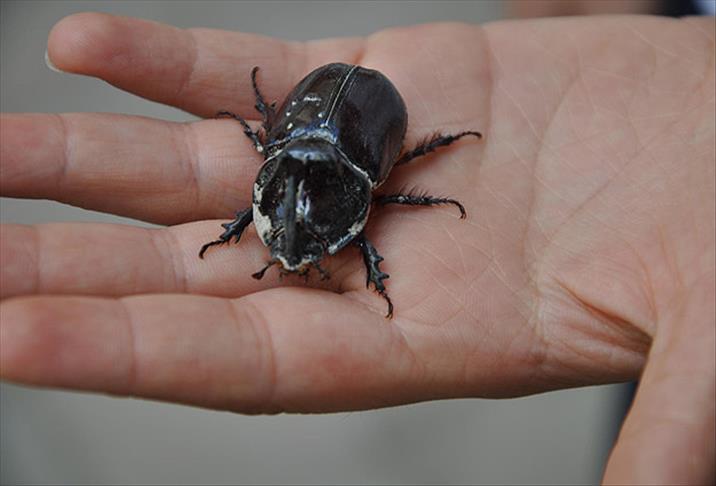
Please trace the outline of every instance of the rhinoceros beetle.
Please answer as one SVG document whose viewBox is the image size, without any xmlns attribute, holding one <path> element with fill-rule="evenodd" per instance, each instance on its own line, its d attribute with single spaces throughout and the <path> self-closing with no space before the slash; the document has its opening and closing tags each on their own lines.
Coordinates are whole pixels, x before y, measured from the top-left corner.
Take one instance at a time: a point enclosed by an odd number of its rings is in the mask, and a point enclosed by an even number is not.
<svg viewBox="0 0 716 486">
<path fill-rule="evenodd" d="M 260 280 L 268 268 L 279 263 L 281 272 L 306 275 L 312 266 L 325 278 L 329 275 L 319 264 L 324 255 L 332 255 L 351 243 L 361 250 L 367 271 L 367 287 L 372 281 L 376 290 L 388 303 L 388 318 L 392 317 L 393 307 L 383 282 L 389 276 L 378 268 L 382 258 L 363 232 L 372 205 L 400 204 L 429 206 L 443 204 L 456 205 L 463 219 L 466 214 L 463 205 L 454 199 L 433 197 L 426 194 L 400 193 L 373 197 L 373 191 L 386 180 L 394 166 L 403 164 L 468 135 L 482 138 L 478 131 L 466 131 L 453 135 L 436 135 L 401 155 L 407 123 L 407 113 L 403 99 L 391 81 L 378 71 L 354 65 L 334 63 L 317 68 L 300 81 L 277 111 L 274 104 L 267 104 L 256 83 L 257 66 L 252 69 L 251 78 L 256 100 L 255 108 L 262 115 L 262 129 L 253 130 L 242 117 L 227 111 L 218 112 L 217 116 L 233 118 L 241 124 L 244 132 L 264 159 L 253 187 L 252 207 L 239 211 L 233 221 L 222 225 L 225 230 L 217 239 L 203 245 L 199 253 L 201 259 L 209 247 L 229 242 L 232 237 L 238 242 L 245 228 L 253 221 L 260 239 L 270 250 L 271 258 L 265 267 L 251 276 Z"/>
</svg>

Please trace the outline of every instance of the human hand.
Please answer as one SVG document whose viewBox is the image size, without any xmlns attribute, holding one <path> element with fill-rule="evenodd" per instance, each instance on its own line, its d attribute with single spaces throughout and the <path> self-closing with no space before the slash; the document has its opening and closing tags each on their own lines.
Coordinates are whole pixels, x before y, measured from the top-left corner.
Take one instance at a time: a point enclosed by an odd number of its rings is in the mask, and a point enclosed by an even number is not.
<svg viewBox="0 0 716 486">
<path fill-rule="evenodd" d="M 484 141 L 465 140 L 393 172 L 384 191 L 411 185 L 464 202 L 469 219 L 460 221 L 452 208 L 385 208 L 374 212 L 366 232 L 383 256 L 396 317 L 386 321 L 384 300 L 365 289 L 365 271 L 357 249 L 347 249 L 323 263 L 333 276 L 329 282 L 279 281 L 274 272 L 259 282 L 249 277 L 267 260 L 268 252 L 249 229 L 238 246 L 215 248 L 201 261 L 196 251 L 220 231 L 219 222 L 250 203 L 251 185 L 262 160 L 232 120 L 207 120 L 184 124 L 109 114 L 9 115 L 2 116 L 0 190 L 3 196 L 51 199 L 171 226 L 155 230 L 116 225 L 56 224 L 31 227 L 6 225 L 1 233 L 2 322 L 0 326 L 0 371 L 3 378 L 22 383 L 140 396 L 247 413 L 348 410 L 451 397 L 506 397 L 566 387 L 640 379 L 642 386 L 607 471 L 606 482 L 707 481 L 713 477 L 714 375 L 714 50 L 713 21 L 625 17 L 506 22 L 484 26 L 441 24 L 386 30 L 367 38 L 288 43 L 252 35 L 197 29 L 185 31 L 146 21 L 84 13 L 62 20 L 51 33 L 48 48 L 51 60 L 62 70 L 95 76 L 134 93 L 208 118 L 222 108 L 256 119 L 249 77 L 251 66 L 261 65 L 260 83 L 267 98 L 280 100 L 310 69 L 334 60 L 362 64 L 387 74 L 406 100 L 409 115 L 408 148 L 433 131 L 481 130 Z"/>
</svg>

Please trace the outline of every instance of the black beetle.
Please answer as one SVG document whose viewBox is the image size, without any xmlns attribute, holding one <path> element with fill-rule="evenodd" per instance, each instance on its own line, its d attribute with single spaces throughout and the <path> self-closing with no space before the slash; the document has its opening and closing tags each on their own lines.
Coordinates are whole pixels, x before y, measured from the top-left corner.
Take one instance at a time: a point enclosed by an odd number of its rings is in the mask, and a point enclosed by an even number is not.
<svg viewBox="0 0 716 486">
<path fill-rule="evenodd" d="M 379 293 L 388 303 L 388 318 L 393 315 L 393 306 L 382 281 L 389 276 L 378 267 L 383 260 L 363 233 L 372 203 L 379 204 L 435 205 L 449 203 L 458 207 L 463 219 L 466 214 L 463 205 L 454 199 L 432 197 L 425 194 L 403 193 L 373 197 L 372 192 L 384 182 L 394 166 L 406 163 L 439 147 L 448 145 L 466 135 L 482 138 L 479 132 L 467 131 L 452 135 L 436 135 L 400 156 L 407 125 L 407 114 L 404 101 L 392 83 L 381 72 L 354 65 L 334 63 L 316 69 L 299 82 L 276 112 L 274 104 L 267 104 L 256 84 L 257 66 L 252 69 L 251 78 L 256 100 L 255 108 L 262 116 L 262 132 L 253 130 L 242 117 L 226 111 L 219 112 L 217 116 L 234 118 L 242 125 L 244 132 L 265 159 L 254 184 L 252 207 L 238 212 L 234 221 L 222 225 L 225 229 L 218 239 L 203 245 L 199 253 L 201 259 L 209 246 L 230 242 L 232 236 L 238 242 L 244 229 L 253 221 L 263 243 L 270 248 L 271 259 L 265 267 L 252 276 L 259 280 L 270 266 L 280 262 L 282 271 L 306 275 L 311 267 L 315 267 L 324 279 L 329 274 L 318 265 L 325 254 L 333 255 L 351 242 L 360 248 L 367 270 L 367 286 L 372 282 Z"/>
</svg>

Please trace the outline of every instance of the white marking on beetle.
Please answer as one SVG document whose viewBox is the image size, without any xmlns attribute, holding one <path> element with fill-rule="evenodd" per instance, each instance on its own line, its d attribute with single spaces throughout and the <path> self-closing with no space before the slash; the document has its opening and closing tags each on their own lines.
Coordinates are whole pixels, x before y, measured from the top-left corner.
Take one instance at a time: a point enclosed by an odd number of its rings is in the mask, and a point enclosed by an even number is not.
<svg viewBox="0 0 716 486">
<path fill-rule="evenodd" d="M 367 221 L 368 216 L 368 212 L 366 212 L 366 216 L 360 221 L 355 222 L 348 230 L 349 234 L 353 236 L 355 236 L 359 234 L 363 229 L 364 228 Z"/>
<path fill-rule="evenodd" d="M 318 95 L 314 93 L 309 93 L 304 96 L 303 101 L 306 102 L 310 102 L 318 104 L 322 101 L 322 98 Z"/>
<path fill-rule="evenodd" d="M 353 163 L 350 160 L 346 159 L 348 164 L 352 167 L 366 179 L 370 182 L 372 188 L 374 184 L 373 182 L 372 182 L 368 173 L 364 170 Z"/>
<path fill-rule="evenodd" d="M 293 128 L 293 124 L 294 123 L 290 122 L 288 123 L 286 128 L 289 130 Z"/>
<path fill-rule="evenodd" d="M 260 212 L 259 207 L 261 201 L 263 189 L 258 184 L 254 184 L 254 200 L 252 207 L 254 225 L 264 245 L 269 246 L 268 236 L 271 234 L 271 221 L 270 217 L 265 215 Z"/>
<path fill-rule="evenodd" d="M 288 136 L 270 143 L 266 147 L 269 153 L 275 150 L 271 156 L 264 161 L 266 162 L 275 157 L 281 153 L 289 142 L 300 139 L 317 139 L 324 140 L 335 145 L 337 142 L 337 138 L 335 133 L 323 126 L 320 127 L 307 129 L 305 128 L 300 128 Z"/>
<path fill-rule="evenodd" d="M 342 155 L 342 159 L 344 159 L 346 164 L 352 169 L 363 177 L 370 185 L 371 189 L 375 188 L 376 184 L 371 178 L 367 171 L 366 171 L 352 162 L 345 152 L 339 147 L 334 143 L 335 149 Z"/>
<path fill-rule="evenodd" d="M 269 162 L 276 158 L 282 151 L 283 150 L 280 150 L 278 151 L 267 158 L 264 161 L 261 167 L 261 169 Z"/>
<path fill-rule="evenodd" d="M 295 266 L 290 266 L 283 255 L 278 255 L 275 257 L 279 260 L 283 267 L 285 269 L 292 272 L 301 270 L 308 264 L 312 263 L 312 260 L 310 259 L 303 258 L 299 264 Z"/>
<path fill-rule="evenodd" d="M 310 200 L 305 197 L 304 186 L 305 179 L 302 179 L 299 183 L 296 194 L 296 213 L 298 221 L 305 221 L 307 215 L 310 210 Z"/>
<path fill-rule="evenodd" d="M 348 80 L 352 77 L 353 73 L 357 70 L 358 66 L 352 66 L 344 78 L 340 86 L 333 96 L 333 102 L 328 112 L 327 118 L 324 124 L 330 119 L 336 107 L 338 101 L 343 91 L 347 84 Z"/>
<path fill-rule="evenodd" d="M 318 118 L 323 118 L 324 116 L 324 112 L 320 112 L 317 114 Z"/>
<path fill-rule="evenodd" d="M 324 140 L 330 143 L 336 145 L 337 141 L 336 135 L 329 130 L 322 127 L 311 131 L 311 138 L 316 138 Z"/>
<path fill-rule="evenodd" d="M 365 217 L 361 220 L 357 221 L 348 229 L 348 233 L 351 237 L 345 236 L 340 239 L 335 243 L 328 247 L 328 254 L 332 255 L 341 249 L 349 242 L 355 238 L 363 229 L 367 223 L 368 217 L 370 210 L 367 210 Z"/>
</svg>

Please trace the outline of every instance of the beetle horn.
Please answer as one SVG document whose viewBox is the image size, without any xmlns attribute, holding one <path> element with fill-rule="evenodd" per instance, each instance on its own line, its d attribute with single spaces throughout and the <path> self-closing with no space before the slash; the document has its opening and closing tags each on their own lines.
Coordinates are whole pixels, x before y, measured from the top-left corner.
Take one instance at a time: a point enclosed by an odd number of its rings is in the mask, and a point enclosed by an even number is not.
<svg viewBox="0 0 716 486">
<path fill-rule="evenodd" d="M 296 226 L 297 187 L 295 175 L 291 175 L 287 178 L 286 187 L 283 203 L 284 213 L 283 227 L 285 232 L 285 251 L 287 255 L 295 255 L 297 237 Z"/>
</svg>

